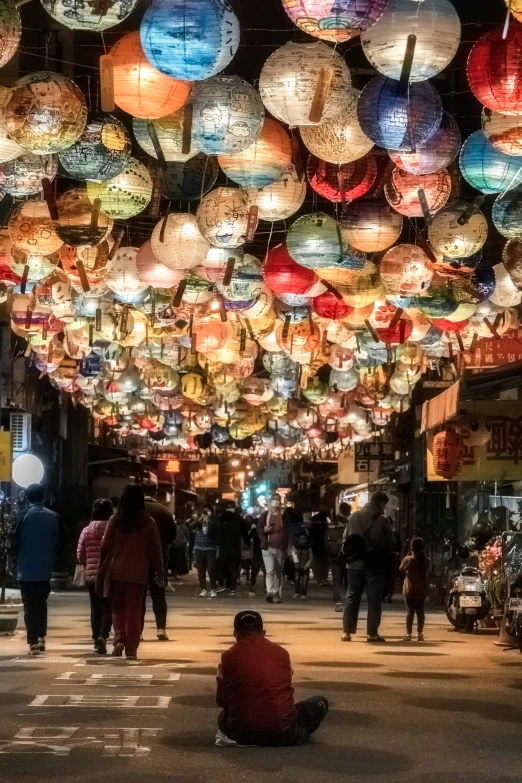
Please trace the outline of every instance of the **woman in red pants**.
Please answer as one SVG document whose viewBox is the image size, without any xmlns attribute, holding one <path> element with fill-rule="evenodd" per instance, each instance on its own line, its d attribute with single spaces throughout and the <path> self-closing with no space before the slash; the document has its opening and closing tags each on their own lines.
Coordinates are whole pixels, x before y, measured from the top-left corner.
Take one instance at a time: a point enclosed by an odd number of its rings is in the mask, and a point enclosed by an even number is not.
<svg viewBox="0 0 522 783">
<path fill-rule="evenodd" d="M 150 567 L 155 571 L 157 582 L 163 584 L 164 579 L 163 560 L 160 538 L 156 522 L 146 513 L 143 489 L 138 485 L 128 485 L 123 491 L 116 514 L 109 521 L 102 542 L 102 550 L 96 590 L 111 598 L 114 633 L 114 646 L 112 654 L 120 657 L 125 649 L 127 659 L 136 659 L 141 633 L 141 616 L 143 597 L 148 578 Z"/>
</svg>

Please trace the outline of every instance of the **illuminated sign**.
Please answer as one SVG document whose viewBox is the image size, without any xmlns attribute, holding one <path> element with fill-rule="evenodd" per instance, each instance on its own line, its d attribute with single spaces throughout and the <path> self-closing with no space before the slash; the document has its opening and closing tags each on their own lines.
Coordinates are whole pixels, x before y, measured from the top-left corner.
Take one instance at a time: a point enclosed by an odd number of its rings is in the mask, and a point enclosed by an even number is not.
<svg viewBox="0 0 522 783">
<path fill-rule="evenodd" d="M 167 461 L 167 463 L 165 467 L 165 471 L 169 473 L 178 473 L 180 470 L 180 462 L 181 461 L 172 459 Z"/>
</svg>

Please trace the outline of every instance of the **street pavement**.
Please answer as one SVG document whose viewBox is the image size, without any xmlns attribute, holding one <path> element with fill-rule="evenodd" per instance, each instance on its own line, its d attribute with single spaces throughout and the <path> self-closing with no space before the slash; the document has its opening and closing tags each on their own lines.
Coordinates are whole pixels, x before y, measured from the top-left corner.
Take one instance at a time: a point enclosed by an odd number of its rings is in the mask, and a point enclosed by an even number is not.
<svg viewBox="0 0 522 783">
<path fill-rule="evenodd" d="M 81 591 L 51 595 L 48 652 L 39 658 L 28 658 L 23 627 L 12 637 L 0 637 L 0 782 L 7 783 L 42 781 L 53 783 L 153 783 L 303 783 L 414 781 L 418 783 L 520 783 L 522 764 L 522 654 L 495 646 L 496 634 L 486 629 L 470 636 L 451 632 L 443 611 L 428 611 L 425 643 L 401 641 L 404 633 L 402 599 L 397 595 L 393 605 L 385 607 L 381 631 L 388 640 L 386 645 L 368 645 L 362 632 L 350 643 L 341 643 L 341 615 L 334 612 L 328 588 L 313 587 L 309 601 L 292 601 L 291 587 L 282 605 L 268 605 L 261 599 L 249 599 L 243 586 L 235 597 L 199 598 L 193 573 L 169 597 L 169 642 L 157 642 L 151 609 L 147 613 L 146 628 L 137 663 L 93 655 L 90 637 L 88 595 Z M 218 748 L 213 745 L 216 727 L 215 673 L 220 654 L 233 642 L 231 627 L 235 612 L 249 606 L 262 612 L 269 638 L 286 646 L 292 658 L 297 699 L 323 693 L 330 701 L 331 711 L 308 745 L 292 749 Z"/>
</svg>

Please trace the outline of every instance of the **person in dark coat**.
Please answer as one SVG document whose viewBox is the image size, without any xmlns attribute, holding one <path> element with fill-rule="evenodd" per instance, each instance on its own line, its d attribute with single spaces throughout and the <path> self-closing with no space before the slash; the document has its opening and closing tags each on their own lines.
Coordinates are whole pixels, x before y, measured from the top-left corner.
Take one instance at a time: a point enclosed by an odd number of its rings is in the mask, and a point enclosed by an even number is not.
<svg viewBox="0 0 522 783">
<path fill-rule="evenodd" d="M 173 516 L 164 505 L 156 500 L 157 488 L 155 483 L 149 480 L 144 480 L 141 485 L 145 495 L 145 509 L 148 515 L 153 518 L 157 526 L 160 537 L 165 575 L 167 571 L 168 549 L 176 537 L 176 526 Z M 167 616 L 167 605 L 165 591 L 165 582 L 158 584 L 154 572 L 151 567 L 148 583 L 148 591 L 150 592 L 157 630 L 157 638 L 161 641 L 167 641 L 168 637 L 166 632 Z M 147 590 L 145 590 L 142 614 L 142 632 L 145 618 Z"/>
<path fill-rule="evenodd" d="M 17 575 L 24 607 L 24 616 L 27 633 L 27 640 L 30 655 L 38 655 L 45 650 L 45 639 L 47 632 L 47 602 L 51 588 L 50 582 L 56 557 L 65 544 L 65 532 L 60 516 L 44 506 L 45 488 L 39 484 L 30 484 L 24 493 L 30 506 L 20 517 L 13 527 L 8 551 L 13 561 L 13 570 Z"/>
<path fill-rule="evenodd" d="M 403 590 L 407 610 L 406 623 L 406 634 L 403 641 L 411 641 L 412 637 L 414 616 L 417 615 L 417 641 L 424 641 L 425 606 L 428 584 L 428 574 L 430 567 L 430 560 L 425 554 L 424 539 L 416 537 L 411 541 L 411 552 L 403 560 L 400 566 L 400 571 L 405 577 L 403 585 Z"/>
<path fill-rule="evenodd" d="M 328 585 L 329 559 L 327 544 L 327 537 L 328 519 L 325 511 L 320 511 L 312 517 L 310 529 L 310 545 L 313 553 L 312 570 L 315 578 L 319 585 Z"/>
<path fill-rule="evenodd" d="M 228 590 L 230 595 L 235 595 L 237 584 L 243 543 L 247 546 L 251 545 L 247 529 L 243 517 L 237 512 L 234 501 L 228 501 L 221 517 L 218 536 L 219 558 L 224 588 Z"/>
</svg>

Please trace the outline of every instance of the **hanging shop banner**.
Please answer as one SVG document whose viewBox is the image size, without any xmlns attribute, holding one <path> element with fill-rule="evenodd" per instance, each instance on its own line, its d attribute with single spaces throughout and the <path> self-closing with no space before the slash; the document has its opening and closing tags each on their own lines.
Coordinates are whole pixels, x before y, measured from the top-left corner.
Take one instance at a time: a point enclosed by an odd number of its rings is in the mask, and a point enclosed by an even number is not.
<svg viewBox="0 0 522 783">
<path fill-rule="evenodd" d="M 488 444 L 478 447 L 465 446 L 463 469 L 454 480 L 463 481 L 513 481 L 522 479 L 522 402 L 508 401 L 469 402 L 469 410 L 479 414 L 486 414 L 491 425 L 491 437 Z M 435 433 L 431 431 L 427 437 L 427 481 L 448 481 L 435 473 L 433 465 L 433 438 Z"/>
<path fill-rule="evenodd" d="M 466 367 L 471 368 L 486 368 L 497 367 L 517 361 L 522 360 L 522 327 L 498 338 L 485 338 L 478 341 L 474 352 L 465 351 L 463 355 Z"/>
<path fill-rule="evenodd" d="M 4 482 L 11 481 L 12 476 L 11 474 L 13 458 L 12 443 L 12 432 L 0 431 L 0 481 Z"/>
<path fill-rule="evenodd" d="M 368 442 L 355 443 L 355 472 L 369 472 L 371 461 L 378 461 L 393 460 L 393 448 L 390 443 L 378 442 Z"/>
</svg>

